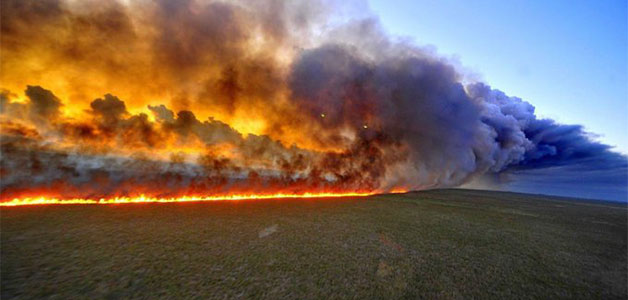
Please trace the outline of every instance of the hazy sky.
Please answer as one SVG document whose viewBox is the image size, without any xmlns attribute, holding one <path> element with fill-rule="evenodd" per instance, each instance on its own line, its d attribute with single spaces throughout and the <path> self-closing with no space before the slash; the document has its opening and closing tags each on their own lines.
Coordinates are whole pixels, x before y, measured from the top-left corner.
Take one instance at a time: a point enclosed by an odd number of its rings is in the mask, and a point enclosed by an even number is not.
<svg viewBox="0 0 628 300">
<path fill-rule="evenodd" d="M 562 123 L 584 125 L 586 130 L 599 135 L 599 140 L 615 147 L 618 152 L 628 153 L 628 46 L 627 0 L 579 1 L 518 1 L 476 0 L 471 2 L 448 0 L 401 0 L 397 1 L 369 0 L 370 7 L 380 19 L 386 29 L 393 34 L 412 37 L 418 45 L 434 45 L 440 55 L 457 58 L 464 67 L 478 73 L 484 81 L 512 96 L 518 96 L 534 105 L 538 116 L 552 118 Z"/>
</svg>

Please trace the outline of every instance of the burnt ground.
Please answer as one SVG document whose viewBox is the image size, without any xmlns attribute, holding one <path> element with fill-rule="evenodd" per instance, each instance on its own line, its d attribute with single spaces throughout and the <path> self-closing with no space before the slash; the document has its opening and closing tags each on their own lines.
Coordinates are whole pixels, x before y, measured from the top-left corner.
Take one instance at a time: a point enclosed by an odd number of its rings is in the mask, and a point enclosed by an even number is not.
<svg viewBox="0 0 628 300">
<path fill-rule="evenodd" d="M 625 299 L 627 295 L 627 204 L 494 192 L 463 190 L 437 190 L 360 198 L 291 200 L 262 200 L 195 203 L 5 207 L 0 210 L 0 270 L 2 299 L 54 298 L 58 299 L 99 298 L 366 298 L 611 298 Z"/>
</svg>

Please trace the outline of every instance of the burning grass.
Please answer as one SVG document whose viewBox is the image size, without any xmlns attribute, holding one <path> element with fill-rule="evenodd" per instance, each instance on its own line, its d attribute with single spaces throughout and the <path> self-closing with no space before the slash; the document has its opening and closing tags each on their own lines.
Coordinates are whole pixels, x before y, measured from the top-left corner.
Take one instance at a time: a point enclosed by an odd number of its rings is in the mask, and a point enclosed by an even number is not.
<svg viewBox="0 0 628 300">
<path fill-rule="evenodd" d="M 359 197 L 369 196 L 375 194 L 371 192 L 348 192 L 342 193 L 325 192 L 321 193 L 312 193 L 290 194 L 279 193 L 273 194 L 233 194 L 210 196 L 187 196 L 167 198 L 149 197 L 145 196 L 131 197 L 118 197 L 94 199 L 86 198 L 80 198 L 64 199 L 43 197 L 23 198 L 15 198 L 10 201 L 0 202 L 0 206 L 48 205 L 87 204 L 121 204 L 144 203 L 165 203 L 188 202 L 223 201 L 249 200 L 272 199 L 296 199 L 319 198 Z"/>
<path fill-rule="evenodd" d="M 626 205 L 603 202 L 570 201 L 565 199 L 505 193 L 458 190 L 330 199 L 294 199 L 108 206 L 92 205 L 3 207 L 1 211 L 1 295 L 3 299 L 55 297 L 60 298 L 135 298 L 143 297 L 196 298 L 402 298 L 508 298 L 517 297 L 556 298 L 626 298 L 626 248 L 627 242 Z"/>
</svg>

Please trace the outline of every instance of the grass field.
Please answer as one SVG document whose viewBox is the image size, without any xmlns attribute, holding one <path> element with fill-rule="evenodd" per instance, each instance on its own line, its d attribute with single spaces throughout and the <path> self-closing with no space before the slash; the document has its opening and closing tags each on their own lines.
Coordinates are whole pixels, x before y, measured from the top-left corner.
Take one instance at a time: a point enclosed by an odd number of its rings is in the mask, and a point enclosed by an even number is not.
<svg viewBox="0 0 628 300">
<path fill-rule="evenodd" d="M 358 298 L 582 298 L 627 298 L 627 209 L 625 204 L 470 190 L 439 190 L 360 198 L 291 200 L 265 200 L 201 203 L 12 207 L 1 209 L 1 298 L 109 299 L 126 298 Z"/>
</svg>

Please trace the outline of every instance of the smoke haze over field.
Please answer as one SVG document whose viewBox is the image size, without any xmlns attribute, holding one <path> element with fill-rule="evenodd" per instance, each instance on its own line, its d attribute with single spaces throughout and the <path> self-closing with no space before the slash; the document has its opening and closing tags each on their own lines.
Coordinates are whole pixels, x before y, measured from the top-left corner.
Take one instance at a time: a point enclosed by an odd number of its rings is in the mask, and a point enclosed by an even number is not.
<svg viewBox="0 0 628 300">
<path fill-rule="evenodd" d="M 422 48 L 386 35 L 374 16 L 341 22 L 333 13 L 338 4 L 325 1 L 266 1 L 262 3 L 177 0 L 119 2 L 6 0 L 2 2 L 0 123 L 2 138 L 0 198 L 6 199 L 44 194 L 57 197 L 164 196 L 241 193 L 367 192 L 452 187 L 461 185 L 626 201 L 627 193 L 628 159 L 597 141 L 579 125 L 565 125 L 536 117 L 533 105 L 480 82 L 471 82 L 450 62 Z"/>
</svg>

